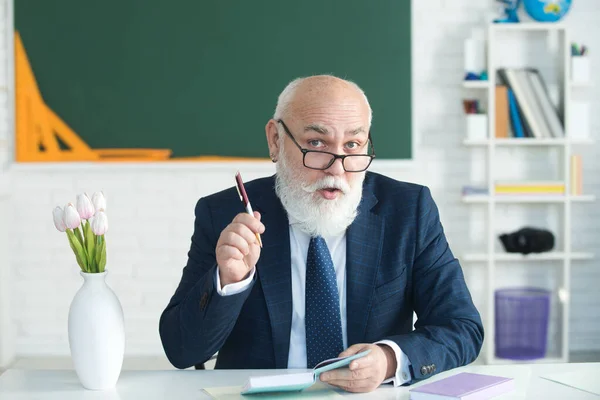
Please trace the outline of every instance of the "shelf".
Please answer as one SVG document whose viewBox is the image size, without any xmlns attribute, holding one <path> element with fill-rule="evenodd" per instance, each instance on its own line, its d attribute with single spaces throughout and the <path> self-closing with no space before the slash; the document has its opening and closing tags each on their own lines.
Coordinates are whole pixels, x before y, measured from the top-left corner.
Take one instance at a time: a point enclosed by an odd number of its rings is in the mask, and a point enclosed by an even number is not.
<svg viewBox="0 0 600 400">
<path fill-rule="evenodd" d="M 490 82 L 486 80 L 474 80 L 470 81 L 467 80 L 463 81 L 463 87 L 469 89 L 488 89 L 490 85 Z"/>
<path fill-rule="evenodd" d="M 570 140 L 570 144 L 573 145 L 584 145 L 593 144 L 594 142 L 595 141 L 591 138 L 581 138 L 577 139 L 574 139 Z"/>
<path fill-rule="evenodd" d="M 593 195 L 568 196 L 560 195 L 497 195 L 493 198 L 488 195 L 466 195 L 462 197 L 462 201 L 466 203 L 487 203 L 493 200 L 497 203 L 560 203 L 569 200 L 572 202 L 591 202 L 595 201 L 595 196 Z"/>
<path fill-rule="evenodd" d="M 493 357 L 488 364 L 502 365 L 500 364 L 542 364 L 553 363 L 551 364 L 560 363 L 566 363 L 567 359 L 560 357 L 547 357 L 539 359 L 527 360 L 516 360 Z"/>
<path fill-rule="evenodd" d="M 570 84 L 572 88 L 589 88 L 593 87 L 593 82 L 590 81 L 586 82 L 581 82 L 571 81 Z"/>
<path fill-rule="evenodd" d="M 487 139 L 481 139 L 477 140 L 473 139 L 465 139 L 462 143 L 466 146 L 486 146 L 490 144 L 490 142 L 496 146 L 563 146 L 568 143 L 573 145 L 580 144 L 592 144 L 593 140 L 589 138 L 587 139 L 563 139 L 549 138 L 545 139 L 529 138 L 497 138 L 493 140 Z"/>
<path fill-rule="evenodd" d="M 492 29 L 498 31 L 557 31 L 566 29 L 566 24 L 558 22 L 553 23 L 549 22 L 547 23 L 531 22 L 523 22 L 521 23 L 499 23 L 491 24 Z"/>
<path fill-rule="evenodd" d="M 510 262 L 537 261 L 562 260 L 567 258 L 573 260 L 589 260 L 594 258 L 594 254 L 585 252 L 571 252 L 570 254 L 563 252 L 547 252 L 543 253 L 534 253 L 526 255 L 515 253 L 496 253 L 492 255 L 493 260 L 497 261 Z M 487 253 L 469 253 L 464 255 L 465 256 L 461 259 L 466 262 L 486 262 L 490 259 Z"/>
</svg>

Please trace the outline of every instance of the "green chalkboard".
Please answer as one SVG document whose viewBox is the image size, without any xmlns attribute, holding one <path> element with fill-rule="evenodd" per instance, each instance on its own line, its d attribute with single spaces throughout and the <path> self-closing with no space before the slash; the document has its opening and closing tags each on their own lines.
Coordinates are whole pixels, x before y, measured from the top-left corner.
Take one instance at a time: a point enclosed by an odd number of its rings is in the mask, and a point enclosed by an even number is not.
<svg viewBox="0 0 600 400">
<path fill-rule="evenodd" d="M 267 150 L 264 127 L 274 110 L 278 94 L 294 77 L 328 73 L 355 81 L 365 90 L 373 109 L 372 134 L 378 158 L 411 159 L 411 19 L 410 0 L 253 0 L 203 0 L 182 2 L 159 0 L 105 0 L 96 2 L 76 0 L 17 0 L 15 4 L 15 28 L 20 34 L 42 95 L 46 103 L 92 148 L 172 148 L 174 158 L 210 155 L 267 158 Z"/>
</svg>

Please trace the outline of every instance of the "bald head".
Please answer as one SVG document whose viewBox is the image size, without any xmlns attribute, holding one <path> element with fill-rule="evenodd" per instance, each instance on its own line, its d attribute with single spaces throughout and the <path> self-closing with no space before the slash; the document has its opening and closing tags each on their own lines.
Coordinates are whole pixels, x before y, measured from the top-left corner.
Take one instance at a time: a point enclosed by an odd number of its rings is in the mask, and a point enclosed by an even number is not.
<svg viewBox="0 0 600 400">
<path fill-rule="evenodd" d="M 362 89 L 353 82 L 329 75 L 319 75 L 302 78 L 298 78 L 289 83 L 279 96 L 273 119 L 307 118 L 317 118 L 325 112 L 342 113 L 355 113 L 357 117 L 365 116 L 367 120 L 367 130 L 371 126 L 372 112 L 368 100 Z"/>
</svg>

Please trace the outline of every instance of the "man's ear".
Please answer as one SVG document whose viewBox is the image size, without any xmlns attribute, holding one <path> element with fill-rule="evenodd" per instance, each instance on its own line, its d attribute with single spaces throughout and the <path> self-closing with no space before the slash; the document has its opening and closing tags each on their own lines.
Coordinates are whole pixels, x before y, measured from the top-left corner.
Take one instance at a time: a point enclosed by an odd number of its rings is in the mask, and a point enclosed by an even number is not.
<svg viewBox="0 0 600 400">
<path fill-rule="evenodd" d="M 265 128 L 269 151 L 269 156 L 273 162 L 277 162 L 277 158 L 279 154 L 279 136 L 277 124 L 276 120 L 270 119 L 267 124 Z"/>
</svg>

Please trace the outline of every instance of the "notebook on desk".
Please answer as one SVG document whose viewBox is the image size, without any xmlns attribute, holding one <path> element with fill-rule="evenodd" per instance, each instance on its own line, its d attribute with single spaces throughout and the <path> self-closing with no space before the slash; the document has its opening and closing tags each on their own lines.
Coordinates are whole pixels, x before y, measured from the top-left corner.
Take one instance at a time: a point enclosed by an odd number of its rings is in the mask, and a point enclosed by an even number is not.
<svg viewBox="0 0 600 400">
<path fill-rule="evenodd" d="M 423 385 L 417 388 L 409 390 L 411 400 L 481 400 L 490 399 L 501 394 L 507 393 L 515 389 L 515 383 L 513 378 L 462 372 L 428 384 Z"/>
<path fill-rule="evenodd" d="M 308 372 L 288 374 L 250 377 L 243 387 L 241 394 L 300 391 L 308 388 L 314 384 L 318 379 L 320 374 L 327 371 L 347 366 L 352 361 L 368 354 L 371 350 L 367 350 L 347 357 L 329 359 L 321 362 L 314 367 L 312 371 Z"/>
</svg>

